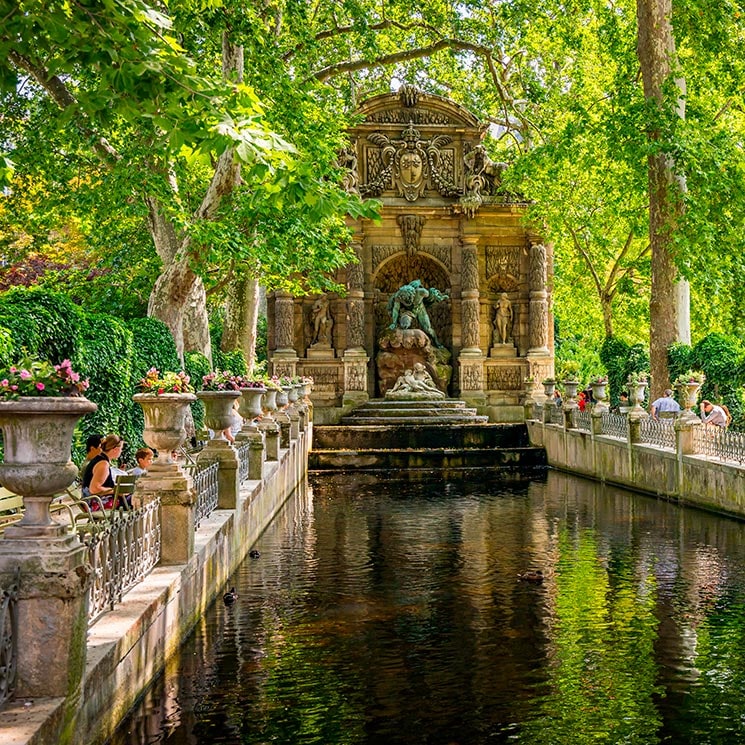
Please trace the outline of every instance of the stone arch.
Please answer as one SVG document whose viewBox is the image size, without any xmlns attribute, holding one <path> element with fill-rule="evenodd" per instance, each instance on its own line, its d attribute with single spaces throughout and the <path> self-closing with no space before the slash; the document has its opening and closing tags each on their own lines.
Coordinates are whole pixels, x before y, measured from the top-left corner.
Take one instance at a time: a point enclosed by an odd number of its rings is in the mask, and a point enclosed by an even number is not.
<svg viewBox="0 0 745 745">
<path fill-rule="evenodd" d="M 450 292 L 450 276 L 446 267 L 438 260 L 421 252 L 411 256 L 402 252 L 394 255 L 384 261 L 377 267 L 373 280 L 375 296 L 374 306 L 375 322 L 375 339 L 377 340 L 391 322 L 387 307 L 389 298 L 400 286 L 419 278 L 426 287 L 435 287 L 443 292 Z M 452 350 L 452 320 L 450 302 L 434 303 L 428 310 L 432 325 L 443 345 Z"/>
</svg>

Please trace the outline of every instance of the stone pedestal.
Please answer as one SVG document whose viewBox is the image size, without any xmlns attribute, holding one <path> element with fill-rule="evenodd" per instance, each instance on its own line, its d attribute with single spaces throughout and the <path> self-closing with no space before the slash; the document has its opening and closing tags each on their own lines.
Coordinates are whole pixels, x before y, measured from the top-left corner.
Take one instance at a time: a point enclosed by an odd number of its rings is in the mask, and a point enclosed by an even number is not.
<svg viewBox="0 0 745 745">
<path fill-rule="evenodd" d="M 367 389 L 367 370 L 369 359 L 364 349 L 358 348 L 353 349 L 347 349 L 344 353 L 344 382 L 343 405 L 350 401 L 354 402 L 355 405 L 366 402 L 369 398 L 369 393 Z"/>
<path fill-rule="evenodd" d="M 156 496 L 160 498 L 161 526 L 161 565 L 177 565 L 187 563 L 193 554 L 195 537 L 196 509 L 196 494 L 191 477 L 175 462 L 160 464 L 155 461 L 146 474 L 137 479 L 136 499 L 144 502 Z"/>
<path fill-rule="evenodd" d="M 219 463 L 218 480 L 218 490 L 219 494 L 218 509 L 236 509 L 240 487 L 239 480 L 239 460 L 236 452 L 230 443 L 225 440 L 213 439 L 208 442 L 205 447 L 198 455 L 198 462 L 205 460 Z"/>
<path fill-rule="evenodd" d="M 0 584 L 6 588 L 18 581 L 18 623 L 15 650 L 17 665 L 16 698 L 31 698 L 66 697 L 64 719 L 69 722 L 79 705 L 86 658 L 86 645 L 90 568 L 86 560 L 86 551 L 75 535 L 64 535 L 53 538 L 0 538 Z"/>
<path fill-rule="evenodd" d="M 335 357 L 335 350 L 327 343 L 322 343 L 318 343 L 313 345 L 306 350 L 306 358 L 309 360 L 333 360 Z"/>
<path fill-rule="evenodd" d="M 507 344 L 500 344 L 494 345 L 490 348 L 489 355 L 492 358 L 513 358 L 517 356 L 517 351 L 514 345 L 506 343 Z"/>
<path fill-rule="evenodd" d="M 290 422 L 290 439 L 297 440 L 299 436 L 300 428 L 299 424 L 300 416 L 295 406 L 290 406 L 287 411 Z"/>
<path fill-rule="evenodd" d="M 252 433 L 248 436 L 249 446 L 249 455 L 248 478 L 251 480 L 261 480 L 263 475 L 264 449 L 264 438 L 260 432 Z"/>
<path fill-rule="evenodd" d="M 281 448 L 286 449 L 290 447 L 290 419 L 286 411 L 279 411 L 275 416 L 275 422 L 279 425 L 280 435 L 279 443 Z"/>
<path fill-rule="evenodd" d="M 266 461 L 277 461 L 279 456 L 279 447 L 280 427 L 273 419 L 259 425 L 264 435 L 265 439 Z"/>
</svg>

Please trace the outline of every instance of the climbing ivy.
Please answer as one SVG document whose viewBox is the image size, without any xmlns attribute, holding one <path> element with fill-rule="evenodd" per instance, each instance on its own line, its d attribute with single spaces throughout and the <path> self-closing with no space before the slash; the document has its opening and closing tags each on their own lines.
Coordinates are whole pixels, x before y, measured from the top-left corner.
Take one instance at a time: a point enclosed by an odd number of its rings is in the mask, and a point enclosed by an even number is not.
<svg viewBox="0 0 745 745">
<path fill-rule="evenodd" d="M 81 440 L 93 433 L 118 433 L 126 442 L 123 454 L 123 461 L 131 462 L 133 454 L 141 442 L 142 431 L 132 429 L 131 418 L 124 413 L 134 404 L 131 399 L 132 387 L 133 334 L 122 320 L 101 314 L 81 314 L 76 352 L 73 358 L 73 367 L 91 380 L 87 397 L 98 405 L 98 410 L 81 421 Z"/>
<path fill-rule="evenodd" d="M 618 406 L 620 393 L 626 390 L 626 370 L 630 347 L 626 342 L 616 337 L 606 337 L 600 351 L 600 359 L 606 370 L 608 375 L 611 405 Z"/>
<path fill-rule="evenodd" d="M 211 366 L 208 359 L 202 354 L 195 352 L 191 352 L 185 354 L 185 363 L 186 371 L 191 378 L 192 384 L 197 391 L 201 389 L 202 377 L 211 372 Z M 204 407 L 201 401 L 196 401 L 191 407 L 195 427 L 197 431 L 204 428 Z"/>
</svg>

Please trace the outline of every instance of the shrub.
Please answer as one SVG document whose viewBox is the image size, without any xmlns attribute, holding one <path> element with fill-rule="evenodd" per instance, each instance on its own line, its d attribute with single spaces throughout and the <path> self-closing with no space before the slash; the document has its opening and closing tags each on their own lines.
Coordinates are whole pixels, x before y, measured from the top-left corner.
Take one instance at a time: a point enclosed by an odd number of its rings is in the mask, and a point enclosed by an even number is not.
<svg viewBox="0 0 745 745">
<path fill-rule="evenodd" d="M 611 406 L 618 406 L 620 393 L 625 390 L 628 375 L 627 364 L 630 346 L 622 340 L 615 337 L 607 337 L 603 343 L 600 352 L 600 358 L 608 373 Z"/>
<path fill-rule="evenodd" d="M 11 332 L 14 350 L 17 355 L 24 348 L 29 355 L 49 360 L 57 364 L 66 359 L 73 359 L 78 327 L 83 312 L 64 295 L 35 288 L 14 288 L 0 295 L 0 325 Z"/>
</svg>

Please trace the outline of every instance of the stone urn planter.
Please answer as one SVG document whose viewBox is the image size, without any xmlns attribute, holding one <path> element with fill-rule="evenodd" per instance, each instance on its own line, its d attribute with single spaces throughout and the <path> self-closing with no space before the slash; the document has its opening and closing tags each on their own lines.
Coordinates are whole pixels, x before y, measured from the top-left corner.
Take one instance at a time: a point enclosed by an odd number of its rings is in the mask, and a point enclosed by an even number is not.
<svg viewBox="0 0 745 745">
<path fill-rule="evenodd" d="M 282 390 L 277 392 L 276 398 L 276 402 L 278 409 L 281 409 L 288 405 L 289 401 L 288 395 L 290 390 L 291 386 L 281 386 Z"/>
<path fill-rule="evenodd" d="M 277 390 L 273 388 L 267 388 L 263 396 L 262 403 L 263 409 L 271 419 L 272 414 L 277 410 Z"/>
<path fill-rule="evenodd" d="M 547 399 L 551 402 L 553 402 L 553 397 L 556 385 L 555 381 L 544 380 L 542 383 L 544 389 L 544 393 Z"/>
<path fill-rule="evenodd" d="M 680 415 L 681 419 L 690 421 L 694 420 L 699 421 L 699 417 L 691 410 L 696 407 L 701 386 L 700 382 L 690 381 L 683 384 L 680 384 L 678 388 L 683 406 L 683 410 Z"/>
<path fill-rule="evenodd" d="M 288 392 L 288 400 L 291 405 L 297 402 L 300 396 L 300 392 L 301 384 L 290 384 Z"/>
<path fill-rule="evenodd" d="M 142 407 L 144 416 L 144 426 L 143 439 L 146 444 L 158 452 L 154 463 L 167 465 L 173 463 L 172 452 L 180 447 L 186 441 L 186 419 L 190 404 L 198 399 L 193 393 L 166 393 L 162 394 L 140 393 L 133 396 L 133 400 Z"/>
<path fill-rule="evenodd" d="M 595 402 L 593 407 L 593 411 L 598 412 L 607 412 L 609 409 L 607 401 L 607 382 L 595 382 L 590 384 Z"/>
<path fill-rule="evenodd" d="M 302 398 L 306 403 L 310 403 L 309 399 L 312 389 L 312 383 L 303 381 L 301 384 L 300 393 Z"/>
<path fill-rule="evenodd" d="M 232 425 L 232 412 L 234 401 L 241 396 L 241 392 L 237 390 L 203 391 L 197 391 L 197 396 L 205 405 L 205 425 L 213 431 L 215 440 L 226 440 L 223 431 Z"/>
<path fill-rule="evenodd" d="M 632 406 L 629 412 L 629 416 L 634 419 L 644 418 L 648 415 L 643 407 L 643 403 L 645 399 L 645 392 L 648 384 L 645 380 L 637 382 L 629 383 L 629 396 Z"/>
<path fill-rule="evenodd" d="M 16 400 L 0 402 L 0 426 L 3 430 L 4 456 L 0 469 L 0 482 L 8 489 L 24 498 L 25 514 L 19 524 L 6 530 L 6 536 L 58 534 L 65 529 L 50 518 L 49 505 L 55 495 L 72 484 L 77 475 L 77 468 L 70 458 L 73 433 L 78 420 L 86 414 L 97 410 L 97 405 L 83 397 L 22 397 Z"/>
<path fill-rule="evenodd" d="M 576 401 L 578 386 L 579 388 L 579 381 L 573 380 L 565 380 L 563 382 L 565 391 L 564 406 L 565 409 L 578 408 L 578 405 Z"/>
<path fill-rule="evenodd" d="M 249 421 L 259 417 L 263 414 L 262 399 L 265 393 L 267 393 L 267 389 L 263 387 L 247 387 L 241 389 L 241 396 L 239 400 L 239 413 L 243 419 Z"/>
</svg>

